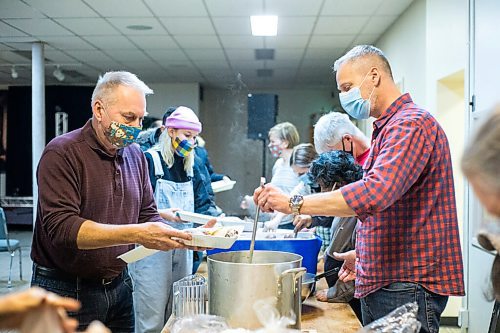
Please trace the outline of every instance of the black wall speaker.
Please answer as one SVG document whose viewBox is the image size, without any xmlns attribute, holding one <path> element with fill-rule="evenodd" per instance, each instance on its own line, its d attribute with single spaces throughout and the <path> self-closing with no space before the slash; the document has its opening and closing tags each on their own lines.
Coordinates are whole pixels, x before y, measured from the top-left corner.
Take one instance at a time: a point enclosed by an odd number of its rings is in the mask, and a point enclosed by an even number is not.
<svg viewBox="0 0 500 333">
<path fill-rule="evenodd" d="M 268 135 L 268 131 L 276 124 L 276 120 L 278 109 L 278 95 L 272 94 L 248 94 L 248 138 L 253 139 L 266 139 Z"/>
</svg>

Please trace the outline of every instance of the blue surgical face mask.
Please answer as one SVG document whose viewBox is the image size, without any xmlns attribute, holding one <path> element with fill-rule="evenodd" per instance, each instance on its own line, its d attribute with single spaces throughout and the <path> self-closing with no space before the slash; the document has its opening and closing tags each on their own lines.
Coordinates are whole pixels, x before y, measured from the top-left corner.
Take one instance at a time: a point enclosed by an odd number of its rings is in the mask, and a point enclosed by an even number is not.
<svg viewBox="0 0 500 333">
<path fill-rule="evenodd" d="M 375 88 L 374 87 L 368 99 L 369 100 L 364 100 L 361 95 L 360 88 L 365 80 L 369 73 L 367 74 L 358 87 L 352 87 L 349 91 L 345 92 L 341 92 L 339 95 L 340 102 L 345 111 L 352 117 L 356 119 L 368 119 L 370 115 L 370 99 L 372 95 Z"/>
</svg>

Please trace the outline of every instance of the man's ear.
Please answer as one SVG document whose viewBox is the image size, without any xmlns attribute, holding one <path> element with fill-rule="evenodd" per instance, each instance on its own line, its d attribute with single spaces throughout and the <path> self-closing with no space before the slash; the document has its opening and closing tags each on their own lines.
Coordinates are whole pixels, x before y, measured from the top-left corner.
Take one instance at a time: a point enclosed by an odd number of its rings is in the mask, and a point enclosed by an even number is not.
<svg viewBox="0 0 500 333">
<path fill-rule="evenodd" d="M 102 121 L 103 113 L 104 110 L 102 102 L 100 100 L 96 100 L 92 106 L 92 111 L 96 119 L 100 122 Z"/>
<path fill-rule="evenodd" d="M 378 87 L 380 85 L 381 79 L 381 72 L 377 67 L 373 67 L 370 72 L 370 74 L 369 74 L 371 79 L 374 84 L 374 86 Z"/>
<path fill-rule="evenodd" d="M 342 140 L 346 140 L 348 142 L 352 142 L 353 139 L 351 134 L 346 133 L 346 135 L 345 133 L 342 137 Z"/>
</svg>

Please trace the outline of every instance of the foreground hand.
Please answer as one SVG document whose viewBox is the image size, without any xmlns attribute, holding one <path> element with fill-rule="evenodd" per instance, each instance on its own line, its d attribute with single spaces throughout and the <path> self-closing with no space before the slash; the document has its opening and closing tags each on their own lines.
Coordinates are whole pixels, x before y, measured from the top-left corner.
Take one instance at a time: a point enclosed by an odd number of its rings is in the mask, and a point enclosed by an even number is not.
<svg viewBox="0 0 500 333">
<path fill-rule="evenodd" d="M 356 263 L 356 254 L 355 250 L 351 250 L 343 253 L 339 253 L 335 252 L 333 254 L 334 259 L 341 261 L 344 261 L 338 275 L 340 280 L 344 282 L 355 280 L 356 276 L 355 261 Z"/>
<path fill-rule="evenodd" d="M 276 187 L 270 184 L 266 184 L 255 189 L 253 197 L 255 204 L 261 207 L 262 211 L 267 212 L 272 212 L 277 211 L 286 214 L 291 214 L 291 210 L 289 206 L 289 196 L 281 191 Z"/>
<path fill-rule="evenodd" d="M 183 244 L 182 240 L 191 240 L 191 236 L 189 233 L 178 230 L 171 227 L 164 223 L 160 222 L 147 222 L 143 224 L 143 229 L 141 234 L 139 243 L 147 248 L 151 249 L 155 249 L 159 250 L 166 251 L 178 248 L 186 248 L 186 245 Z M 179 241 L 173 240 L 172 237 L 180 239 Z"/>
<path fill-rule="evenodd" d="M 328 289 L 325 289 L 317 291 L 315 295 L 317 300 L 323 302 L 328 302 L 328 296 L 327 298 Z"/>
<path fill-rule="evenodd" d="M 293 225 L 295 226 L 294 230 L 298 232 L 299 231 L 305 228 L 307 228 L 311 226 L 312 222 L 312 217 L 313 216 L 300 214 L 300 215 L 295 216 L 294 220 L 293 221 Z"/>
<path fill-rule="evenodd" d="M 77 311 L 80 307 L 80 302 L 71 298 L 61 297 L 38 287 L 34 287 L 25 291 L 13 293 L 3 297 L 0 300 L 0 329 L 19 329 L 25 320 L 30 314 L 40 310 L 46 306 L 59 314 L 61 328 L 66 332 L 74 332 L 78 324 L 76 320 L 66 316 L 66 311 Z"/>
<path fill-rule="evenodd" d="M 158 212 L 163 219 L 174 222 L 183 222 L 176 214 L 177 211 L 181 211 L 180 210 L 179 208 L 168 208 L 166 209 L 158 209 Z"/>
</svg>

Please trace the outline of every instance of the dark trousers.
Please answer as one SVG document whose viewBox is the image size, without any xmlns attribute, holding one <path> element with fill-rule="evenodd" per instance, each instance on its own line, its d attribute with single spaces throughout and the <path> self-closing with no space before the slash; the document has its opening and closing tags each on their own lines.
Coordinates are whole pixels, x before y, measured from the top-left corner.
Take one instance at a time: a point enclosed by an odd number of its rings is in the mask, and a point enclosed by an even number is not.
<svg viewBox="0 0 500 333">
<path fill-rule="evenodd" d="M 65 297 L 70 297 L 79 300 L 82 306 L 80 310 L 76 313 L 70 312 L 69 315 L 79 321 L 79 331 L 83 331 L 93 320 L 99 320 L 114 333 L 134 333 L 134 316 L 132 290 L 132 285 L 131 280 L 126 269 L 118 276 L 113 279 L 103 280 L 91 280 L 72 277 L 53 269 L 47 268 L 34 264 L 31 285 L 37 286 Z"/>
<path fill-rule="evenodd" d="M 439 295 L 428 291 L 418 284 L 406 282 L 396 282 L 388 285 L 372 293 L 361 299 L 361 304 L 363 320 L 363 325 L 367 325 L 373 321 L 385 316 L 397 308 L 409 302 L 416 302 L 418 306 L 417 320 L 422 324 L 420 332 L 431 333 L 435 333 L 439 332 L 439 324 L 441 315 L 448 301 L 448 296 Z"/>
</svg>

